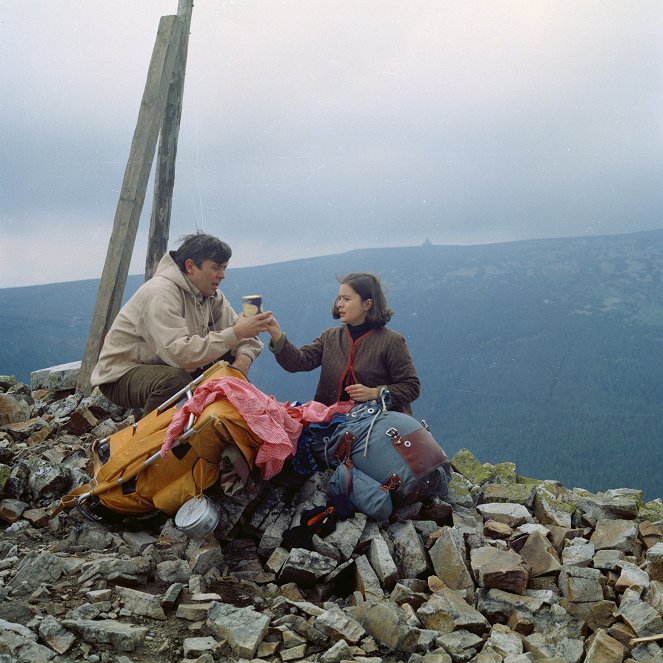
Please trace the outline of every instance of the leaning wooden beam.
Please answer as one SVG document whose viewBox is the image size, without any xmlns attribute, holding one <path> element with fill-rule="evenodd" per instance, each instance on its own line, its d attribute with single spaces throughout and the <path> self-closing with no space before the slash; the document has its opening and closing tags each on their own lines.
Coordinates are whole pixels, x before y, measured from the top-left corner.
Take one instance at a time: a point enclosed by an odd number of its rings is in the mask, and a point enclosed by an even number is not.
<svg viewBox="0 0 663 663">
<path fill-rule="evenodd" d="M 97 360 L 105 336 L 120 307 L 136 235 L 147 187 L 160 127 L 163 120 L 168 93 L 182 33 L 182 23 L 178 21 L 176 16 L 163 16 L 160 21 L 137 121 L 105 261 L 90 330 L 81 366 L 77 389 L 85 394 L 89 394 L 91 390 L 89 379 Z"/>
<path fill-rule="evenodd" d="M 160 135 L 156 168 L 154 192 L 145 268 L 145 281 L 153 276 L 160 259 L 167 250 L 169 234 L 175 173 L 175 168 L 187 58 L 188 46 L 193 0 L 180 0 L 178 8 L 178 21 L 183 22 L 183 32 L 172 81 L 169 89 L 167 105 Z"/>
</svg>

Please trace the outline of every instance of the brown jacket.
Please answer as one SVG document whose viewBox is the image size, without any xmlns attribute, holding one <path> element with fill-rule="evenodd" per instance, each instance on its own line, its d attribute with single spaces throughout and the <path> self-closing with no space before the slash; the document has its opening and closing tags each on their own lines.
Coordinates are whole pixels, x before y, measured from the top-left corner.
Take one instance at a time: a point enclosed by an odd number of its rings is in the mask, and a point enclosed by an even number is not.
<svg viewBox="0 0 663 663">
<path fill-rule="evenodd" d="M 399 334 L 385 327 L 373 329 L 371 333 L 355 342 L 354 372 L 359 383 L 369 387 L 387 386 L 391 394 L 392 409 L 411 414 L 410 403 L 418 398 L 420 391 L 420 383 L 404 338 Z M 345 326 L 329 328 L 310 344 L 297 348 L 283 334 L 277 342 L 269 345 L 278 363 L 289 372 L 309 371 L 321 366 L 321 373 L 314 400 L 329 405 L 342 399 L 342 380 L 350 357 L 351 340 Z"/>
</svg>

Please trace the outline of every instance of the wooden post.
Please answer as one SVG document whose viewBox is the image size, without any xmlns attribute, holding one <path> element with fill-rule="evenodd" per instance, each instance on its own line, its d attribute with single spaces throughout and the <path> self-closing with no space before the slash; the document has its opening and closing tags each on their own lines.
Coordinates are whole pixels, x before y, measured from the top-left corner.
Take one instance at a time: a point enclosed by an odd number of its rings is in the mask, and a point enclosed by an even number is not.
<svg viewBox="0 0 663 663">
<path fill-rule="evenodd" d="M 161 258 L 167 249 L 169 234 L 175 173 L 176 156 L 181 115 L 183 94 L 193 0 L 179 0 L 178 13 L 178 20 L 183 23 L 183 31 L 172 81 L 170 85 L 167 104 L 159 141 L 153 200 L 145 267 L 145 281 L 152 277 Z"/>
<path fill-rule="evenodd" d="M 87 395 L 91 392 L 90 376 L 98 358 L 105 335 L 119 310 L 126 280 L 159 132 L 163 119 L 183 26 L 176 16 L 163 16 L 160 22 L 126 168 L 98 292 L 90 330 L 81 366 L 77 389 Z"/>
</svg>

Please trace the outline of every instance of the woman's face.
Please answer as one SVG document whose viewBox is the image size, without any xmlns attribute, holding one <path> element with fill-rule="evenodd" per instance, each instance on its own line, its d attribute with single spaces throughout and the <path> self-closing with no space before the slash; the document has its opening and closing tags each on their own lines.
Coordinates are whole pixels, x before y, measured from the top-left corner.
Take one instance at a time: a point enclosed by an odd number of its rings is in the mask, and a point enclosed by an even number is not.
<svg viewBox="0 0 663 663">
<path fill-rule="evenodd" d="M 347 284 L 341 284 L 339 290 L 337 301 L 337 308 L 339 312 L 341 322 L 354 326 L 362 324 L 365 322 L 367 312 L 370 308 L 372 304 L 372 299 L 363 300 L 360 296 L 352 287 Z"/>
</svg>

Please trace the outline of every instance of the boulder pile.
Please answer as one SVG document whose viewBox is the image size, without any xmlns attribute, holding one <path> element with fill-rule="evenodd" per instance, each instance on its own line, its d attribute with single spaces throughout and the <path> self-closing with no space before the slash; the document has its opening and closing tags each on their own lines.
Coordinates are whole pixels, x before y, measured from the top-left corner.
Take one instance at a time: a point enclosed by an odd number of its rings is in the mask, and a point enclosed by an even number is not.
<svg viewBox="0 0 663 663">
<path fill-rule="evenodd" d="M 465 449 L 455 454 L 448 498 L 426 505 L 416 504 L 377 524 L 358 512 L 322 538 L 314 534 L 310 547 L 285 549 L 282 534 L 300 522 L 303 511 L 325 504 L 326 474 L 316 473 L 299 490 L 253 478 L 242 493 L 228 498 L 214 488 L 209 494 L 222 511 L 219 527 L 203 540 L 188 539 L 163 513 L 112 524 L 91 522 L 75 509 L 53 515 L 62 494 L 90 479 L 90 443 L 132 424 L 136 415 L 113 406 L 97 390 L 87 399 L 71 390 L 32 389 L 10 377 L 0 377 L 0 662 L 85 661 L 92 663 L 206 663 L 216 661 L 414 663 L 604 663 L 663 662 L 663 505 L 660 499 L 644 504 L 640 490 L 617 489 L 595 494 L 550 480 L 536 480 L 518 476 L 514 463 L 483 464 Z"/>
</svg>

